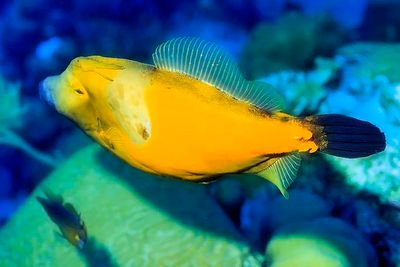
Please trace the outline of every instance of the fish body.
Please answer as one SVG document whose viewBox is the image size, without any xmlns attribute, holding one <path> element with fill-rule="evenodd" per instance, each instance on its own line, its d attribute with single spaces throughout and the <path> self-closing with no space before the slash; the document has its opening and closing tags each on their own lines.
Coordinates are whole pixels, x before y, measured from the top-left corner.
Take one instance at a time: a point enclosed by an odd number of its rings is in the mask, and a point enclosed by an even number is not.
<svg viewBox="0 0 400 267">
<path fill-rule="evenodd" d="M 144 149 L 138 151 L 138 156 L 153 169 L 157 168 L 161 174 L 168 174 L 172 173 L 176 176 L 194 180 L 206 178 L 211 176 L 245 171 L 271 158 L 271 155 L 279 155 L 295 151 L 317 150 L 317 146 L 311 139 L 312 133 L 294 118 L 283 114 L 277 115 L 268 114 L 243 101 L 239 101 L 223 92 L 216 89 L 212 86 L 184 75 L 163 71 L 155 70 L 152 75 L 153 85 L 147 88 L 145 100 L 148 108 L 152 127 L 152 135 Z"/>
<path fill-rule="evenodd" d="M 80 216 L 75 209 L 70 203 L 64 203 L 62 198 L 46 191 L 46 198 L 38 196 L 36 197 L 39 202 L 42 206 L 50 218 L 59 228 L 64 238 L 68 240 L 71 244 L 81 249 L 82 249 L 85 244 L 87 240 L 87 230 L 85 225 Z"/>
<path fill-rule="evenodd" d="M 155 66 L 128 60 L 94 56 L 75 59 L 61 75 L 47 78 L 41 85 L 41 94 L 61 112 L 76 122 L 89 135 L 99 143 L 136 168 L 159 175 L 176 177 L 187 180 L 198 181 L 209 181 L 228 173 L 254 173 L 264 177 L 274 183 L 286 197 L 286 189 L 294 178 L 300 162 L 299 153 L 311 153 L 330 149 L 330 154 L 351 157 L 328 145 L 330 133 L 324 130 L 327 125 L 342 120 L 342 124 L 360 122 L 364 128 L 368 128 L 378 140 L 373 140 L 374 144 L 370 149 L 358 148 L 366 153 L 354 153 L 355 157 L 369 155 L 384 149 L 384 136 L 375 126 L 344 116 L 316 117 L 298 118 L 282 112 L 282 102 L 271 86 L 264 83 L 247 81 L 242 77 L 233 61 L 222 51 L 214 45 L 197 39 L 181 38 L 162 44 L 153 55 Z"/>
</svg>

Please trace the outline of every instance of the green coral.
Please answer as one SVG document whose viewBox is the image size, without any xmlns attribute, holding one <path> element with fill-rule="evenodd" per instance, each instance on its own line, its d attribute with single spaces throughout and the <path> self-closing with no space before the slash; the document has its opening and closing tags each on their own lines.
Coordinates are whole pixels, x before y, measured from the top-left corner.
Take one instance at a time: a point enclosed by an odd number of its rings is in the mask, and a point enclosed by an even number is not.
<svg viewBox="0 0 400 267">
<path fill-rule="evenodd" d="M 17 83 L 12 83 L 7 81 L 0 76 L 0 93 L 1 97 L 0 114 L 0 131 L 4 131 L 6 129 L 16 128 L 21 126 L 21 120 L 18 119 L 23 115 L 27 108 L 21 104 L 20 89 L 20 85 Z"/>
<path fill-rule="evenodd" d="M 341 173 L 345 174 L 346 178 L 345 182 L 358 191 L 365 191 L 370 192 L 378 196 L 382 202 L 400 203 L 400 181 L 398 178 L 400 174 L 399 165 L 400 167 L 400 155 L 398 151 L 398 145 L 388 145 L 385 150 L 385 152 L 370 157 L 366 159 L 345 159 L 334 157 L 326 157 L 329 162 Z"/>
<path fill-rule="evenodd" d="M 397 126 L 397 127 L 400 126 L 400 84 L 390 84 L 392 85 L 387 84 L 387 85 L 382 87 L 380 96 L 380 101 L 381 105 L 386 112 L 389 118 L 390 122 Z"/>
<path fill-rule="evenodd" d="M 396 43 L 370 43 L 366 42 L 364 43 L 356 43 L 343 47 L 338 50 L 338 55 L 355 64 L 352 70 L 352 75 L 354 79 L 365 80 L 372 80 L 377 76 L 384 76 L 392 82 L 396 81 L 400 81 L 400 70 L 397 63 L 400 62 L 400 44 Z"/>
<path fill-rule="evenodd" d="M 21 101 L 20 85 L 17 83 L 10 83 L 0 76 L 0 93 L 1 97 L 0 112 L 0 145 L 10 145 L 20 149 L 29 155 L 41 162 L 52 167 L 56 166 L 57 162 L 54 158 L 39 151 L 33 147 L 22 138 L 14 130 L 22 126 L 22 115 L 30 108 L 26 105 L 23 105 Z"/>
<path fill-rule="evenodd" d="M 317 58 L 315 62 L 316 67 L 314 70 L 306 72 L 284 71 L 272 74 L 262 79 L 264 81 L 274 86 L 285 98 L 287 109 L 290 113 L 298 115 L 305 113 L 307 114 L 316 113 L 321 102 L 327 97 L 328 91 L 325 86 L 328 82 L 334 78 L 338 70 L 338 65 L 332 60 L 321 58 Z"/>
<path fill-rule="evenodd" d="M 398 150 L 400 129 L 400 72 L 396 62 L 400 61 L 400 44 L 392 43 L 356 43 L 344 47 L 338 50 L 337 60 L 341 65 L 343 76 L 341 91 L 337 96 L 330 95 L 320 111 L 322 113 L 346 113 L 346 115 L 353 116 L 370 121 L 379 126 L 386 136 L 387 147 L 384 152 L 367 158 L 350 160 L 332 157 L 326 157 L 336 170 L 345 176 L 345 182 L 350 185 L 357 191 L 366 191 L 377 195 L 382 202 L 389 203 L 400 203 L 400 182 L 398 178 L 399 174 L 400 154 Z M 362 104 L 362 109 L 354 109 L 353 106 Z"/>
<path fill-rule="evenodd" d="M 276 229 L 280 226 L 293 222 L 307 220 L 314 218 L 317 218 L 330 215 L 331 208 L 329 204 L 317 195 L 307 192 L 300 191 L 295 189 L 290 191 L 290 200 L 288 201 L 280 196 L 273 199 L 269 205 L 267 209 L 270 216 L 268 223 L 272 229 Z M 298 207 L 307 207 L 307 209 L 301 209 Z"/>
<path fill-rule="evenodd" d="M 314 18 L 295 13 L 290 13 L 285 16 L 275 23 L 262 23 L 256 26 L 244 48 L 240 61 L 240 66 L 246 77 L 253 79 L 261 77 L 273 72 L 290 69 L 298 69 L 306 67 L 313 60 L 316 55 L 322 55 L 329 54 L 336 46 L 342 42 L 343 36 L 341 32 L 333 22 L 326 17 Z M 322 34 L 325 38 L 320 38 Z"/>
<path fill-rule="evenodd" d="M 339 113 L 365 120 L 377 125 L 386 134 L 387 148 L 380 154 L 360 159 L 345 159 L 329 156 L 324 157 L 346 179 L 342 180 L 356 191 L 366 191 L 378 196 L 381 201 L 387 203 L 400 203 L 400 185 L 399 174 L 400 154 L 397 148 L 400 143 L 400 76 L 399 69 L 396 65 L 396 60 L 400 61 L 400 44 L 358 43 L 341 48 L 334 59 L 317 59 L 315 69 L 305 72 L 286 71 L 272 74 L 262 79 L 278 89 L 287 100 L 289 109 L 293 114 L 320 114 Z M 329 88 L 334 84 L 335 88 Z M 332 84 L 331 80 L 337 82 Z M 353 108 L 359 106 L 363 108 Z"/>
<path fill-rule="evenodd" d="M 315 266 L 334 267 L 350 267 L 354 266 L 361 267 L 372 267 L 377 266 L 377 259 L 370 245 L 349 225 L 340 220 L 332 218 L 321 218 L 310 221 L 304 222 L 298 222 L 286 225 L 278 230 L 270 241 L 266 250 L 267 259 L 271 267 L 281 267 L 304 266 L 311 267 Z"/>
<path fill-rule="evenodd" d="M 17 213 L 0 232 L 0 266 L 164 266 L 261 266 L 264 259 L 262 255 L 252 252 L 246 241 L 216 202 L 209 194 L 207 186 L 155 176 L 141 172 L 127 165 L 97 145 L 91 145 L 77 153 L 52 173 L 23 205 Z M 315 207 L 304 216 L 293 211 L 298 198 L 304 199 L 303 204 L 308 205 L 319 201 L 314 196 L 294 193 L 292 203 L 285 203 L 283 199 L 270 203 L 277 208 L 271 215 L 281 212 L 293 214 L 277 216 L 275 225 L 280 225 L 268 244 L 266 257 L 271 266 L 375 266 L 365 262 L 375 263 L 374 253 L 354 229 L 342 222 L 332 219 L 313 219 L 317 216 L 324 216 L 329 208 L 325 204 Z M 61 195 L 79 211 L 87 227 L 89 236 L 88 242 L 83 250 L 79 250 L 56 234 L 58 228 L 49 218 L 34 196 L 43 194 L 43 187 Z"/>
<path fill-rule="evenodd" d="M 256 259 L 249 254 L 249 250 L 241 236 L 223 211 L 207 193 L 205 186 L 153 176 L 133 169 L 96 145 L 92 145 L 74 155 L 51 175 L 44 182 L 33 195 L 42 194 L 42 188 L 48 188 L 61 195 L 79 211 L 87 227 L 90 239 L 89 246 L 83 251 L 78 251 L 66 241 L 54 234 L 58 227 L 52 223 L 35 198 L 31 196 L 12 219 L 0 232 L 0 266 L 85 266 L 85 263 L 91 266 L 105 262 L 112 266 L 258 266 Z"/>
</svg>

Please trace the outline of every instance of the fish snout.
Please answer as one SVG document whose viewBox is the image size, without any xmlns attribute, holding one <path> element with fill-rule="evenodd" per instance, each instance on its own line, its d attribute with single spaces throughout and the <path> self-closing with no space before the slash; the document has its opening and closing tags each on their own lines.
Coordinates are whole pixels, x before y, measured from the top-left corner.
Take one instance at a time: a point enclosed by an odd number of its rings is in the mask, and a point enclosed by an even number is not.
<svg viewBox="0 0 400 267">
<path fill-rule="evenodd" d="M 54 95 L 53 95 L 55 79 L 58 77 L 52 76 L 45 79 L 39 83 L 39 94 L 40 98 L 44 100 L 50 105 L 55 108 Z"/>
<path fill-rule="evenodd" d="M 85 241 L 83 240 L 78 240 L 77 244 L 76 245 L 79 249 L 83 249 L 85 244 Z"/>
</svg>

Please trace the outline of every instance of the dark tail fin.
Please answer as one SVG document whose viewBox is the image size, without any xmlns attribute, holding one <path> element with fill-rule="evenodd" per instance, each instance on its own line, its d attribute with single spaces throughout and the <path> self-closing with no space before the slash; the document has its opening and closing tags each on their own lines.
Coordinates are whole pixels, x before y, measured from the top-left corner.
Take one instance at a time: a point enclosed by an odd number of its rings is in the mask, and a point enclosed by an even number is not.
<svg viewBox="0 0 400 267">
<path fill-rule="evenodd" d="M 385 149 L 386 145 L 385 135 L 381 132 L 379 128 L 368 122 L 342 115 L 334 114 L 326 115 L 312 116 L 305 119 L 320 127 L 315 127 L 317 132 L 315 132 L 316 140 L 319 144 L 320 150 L 325 153 L 340 157 L 351 158 L 365 157 L 382 151 Z"/>
</svg>

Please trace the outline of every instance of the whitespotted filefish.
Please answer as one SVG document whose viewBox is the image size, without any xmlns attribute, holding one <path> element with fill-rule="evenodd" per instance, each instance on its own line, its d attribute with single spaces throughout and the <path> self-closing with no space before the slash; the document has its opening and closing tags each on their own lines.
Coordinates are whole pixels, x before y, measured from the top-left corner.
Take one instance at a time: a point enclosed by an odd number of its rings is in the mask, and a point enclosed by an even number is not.
<svg viewBox="0 0 400 267">
<path fill-rule="evenodd" d="M 225 174 L 234 173 L 252 173 L 265 178 L 277 186 L 281 193 L 287 198 L 287 188 L 295 178 L 301 160 L 300 153 L 314 153 L 319 151 L 341 157 L 350 158 L 364 157 L 383 151 L 386 145 L 385 136 L 378 128 L 370 123 L 342 115 L 319 115 L 300 118 L 284 113 L 282 99 L 271 86 L 262 82 L 245 80 L 233 59 L 215 44 L 196 38 L 177 38 L 161 44 L 153 54 L 153 66 L 129 60 L 96 56 L 75 58 L 61 75 L 47 78 L 40 85 L 40 94 L 61 113 L 73 120 L 92 138 L 134 167 L 154 174 L 201 182 L 212 181 Z"/>
</svg>

